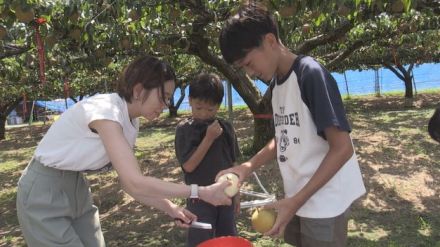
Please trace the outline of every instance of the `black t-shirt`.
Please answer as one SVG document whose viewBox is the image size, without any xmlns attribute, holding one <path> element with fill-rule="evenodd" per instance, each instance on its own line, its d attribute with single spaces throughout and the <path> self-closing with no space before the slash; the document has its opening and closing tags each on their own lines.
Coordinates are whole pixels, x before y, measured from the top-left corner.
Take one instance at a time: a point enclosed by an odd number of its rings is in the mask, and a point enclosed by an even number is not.
<svg viewBox="0 0 440 247">
<path fill-rule="evenodd" d="M 232 167 L 240 153 L 237 140 L 234 129 L 230 123 L 221 119 L 217 119 L 223 130 L 223 132 L 212 144 L 205 156 L 197 167 L 193 172 L 189 173 L 185 172 L 182 167 L 184 174 L 184 179 L 186 184 L 197 184 L 202 186 L 209 185 L 215 182 L 215 177 L 219 171 Z M 179 123 L 176 129 L 175 144 L 175 148 L 176 156 L 181 166 L 188 160 L 195 151 L 203 139 L 207 128 L 214 120 L 206 121 L 193 120 L 192 118 L 188 118 Z"/>
</svg>

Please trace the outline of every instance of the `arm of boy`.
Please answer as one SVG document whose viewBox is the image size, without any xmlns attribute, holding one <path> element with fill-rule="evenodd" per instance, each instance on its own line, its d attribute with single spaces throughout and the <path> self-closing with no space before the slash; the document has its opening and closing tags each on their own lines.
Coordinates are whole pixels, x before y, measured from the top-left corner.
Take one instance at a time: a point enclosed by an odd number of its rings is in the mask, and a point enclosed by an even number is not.
<svg viewBox="0 0 440 247">
<path fill-rule="evenodd" d="M 241 206 L 240 205 L 241 198 L 240 197 L 240 193 L 238 193 L 233 197 L 234 205 L 234 213 L 237 215 L 241 214 L 240 213 Z"/>
<path fill-rule="evenodd" d="M 182 166 L 185 171 L 189 173 L 194 171 L 198 166 L 205 156 L 212 144 L 223 132 L 223 130 L 218 122 L 218 120 L 215 120 L 214 122 L 210 124 L 207 128 L 206 133 L 202 141 L 194 152 L 191 156 Z"/>
<path fill-rule="evenodd" d="M 232 167 L 228 169 L 223 170 L 218 173 L 216 177 L 216 181 L 221 175 L 228 173 L 236 173 L 239 177 L 239 184 L 241 185 L 244 180 L 254 171 L 268 162 L 276 158 L 276 147 L 275 138 L 274 138 L 268 142 L 265 147 L 264 147 L 256 154 L 249 160 L 245 162 L 240 165 Z"/>
<path fill-rule="evenodd" d="M 240 213 L 241 206 L 240 203 L 241 200 L 240 193 L 239 191 L 235 196 L 232 197 L 234 207 L 234 211 L 235 215 L 239 215 Z M 237 162 L 236 164 L 235 161 L 233 167 L 237 166 Z M 219 178 L 216 178 L 216 182 L 217 180 Z M 238 186 L 240 186 L 239 184 Z"/>
<path fill-rule="evenodd" d="M 339 129 L 338 127 L 333 126 L 325 129 L 325 135 L 329 145 L 329 150 L 316 171 L 309 181 L 298 193 L 291 197 L 280 200 L 272 204 L 266 205 L 267 208 L 274 208 L 278 214 L 276 221 L 272 229 L 265 233 L 265 235 L 272 236 L 278 236 L 282 235 L 288 223 L 296 213 L 299 208 L 315 193 L 331 179 L 339 170 L 352 156 L 354 152 L 350 137 L 348 132 Z"/>
<path fill-rule="evenodd" d="M 94 128 L 98 133 L 102 141 L 121 182 L 122 188 L 135 199 L 139 201 L 146 197 L 161 198 L 159 199 L 180 197 L 181 198 L 188 198 L 190 195 L 190 186 L 168 182 L 149 176 L 143 176 L 133 152 L 130 146 L 124 136 L 122 131 L 122 127 L 117 123 L 109 120 L 95 120 L 89 124 L 89 127 Z M 199 198 L 214 205 L 231 205 L 231 199 L 225 195 L 223 191 L 229 185 L 228 181 L 223 183 L 218 183 L 208 186 L 199 187 Z"/>
</svg>

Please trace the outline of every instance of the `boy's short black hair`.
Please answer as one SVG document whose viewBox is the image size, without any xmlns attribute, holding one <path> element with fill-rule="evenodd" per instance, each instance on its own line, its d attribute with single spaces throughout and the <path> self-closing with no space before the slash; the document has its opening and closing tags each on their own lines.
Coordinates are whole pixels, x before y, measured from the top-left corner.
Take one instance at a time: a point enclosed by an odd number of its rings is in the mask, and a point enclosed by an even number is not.
<svg viewBox="0 0 440 247">
<path fill-rule="evenodd" d="M 438 107 L 435 111 L 430 120 L 428 124 L 428 131 L 432 139 L 433 139 L 440 143 L 440 107 Z"/>
<path fill-rule="evenodd" d="M 197 99 L 217 105 L 222 103 L 224 92 L 223 84 L 218 75 L 211 73 L 200 73 L 189 85 L 189 97 L 193 99 Z"/>
<path fill-rule="evenodd" d="M 237 14 L 229 18 L 222 29 L 219 39 L 220 47 L 223 57 L 227 63 L 231 64 L 238 60 L 244 58 L 249 51 L 261 45 L 264 35 L 270 33 L 274 34 L 277 40 L 279 36 L 277 24 L 273 17 L 267 10 L 256 4 L 248 4 L 250 5 L 243 6 L 239 9 Z"/>
</svg>

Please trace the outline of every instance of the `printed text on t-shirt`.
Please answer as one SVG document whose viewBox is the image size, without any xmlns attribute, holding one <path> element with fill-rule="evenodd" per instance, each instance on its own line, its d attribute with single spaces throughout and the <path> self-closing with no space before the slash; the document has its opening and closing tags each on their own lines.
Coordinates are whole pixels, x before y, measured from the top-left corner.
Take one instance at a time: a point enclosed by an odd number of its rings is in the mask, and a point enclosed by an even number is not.
<svg viewBox="0 0 440 247">
<path fill-rule="evenodd" d="M 276 112 L 274 118 L 274 123 L 275 127 L 283 125 L 295 125 L 299 127 L 300 125 L 299 119 L 298 112 L 297 112 L 286 115 L 278 115 Z"/>
</svg>

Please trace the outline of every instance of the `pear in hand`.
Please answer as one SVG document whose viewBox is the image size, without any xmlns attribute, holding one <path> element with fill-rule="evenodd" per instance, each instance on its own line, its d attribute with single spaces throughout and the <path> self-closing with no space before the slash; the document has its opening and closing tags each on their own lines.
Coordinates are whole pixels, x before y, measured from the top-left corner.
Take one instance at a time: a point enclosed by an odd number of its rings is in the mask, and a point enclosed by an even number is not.
<svg viewBox="0 0 440 247">
<path fill-rule="evenodd" d="M 239 183 L 239 178 L 236 174 L 232 173 L 228 173 L 224 174 L 218 178 L 218 182 L 228 181 L 232 184 L 225 188 L 225 194 L 230 197 L 233 197 L 239 190 L 238 181 Z"/>
<path fill-rule="evenodd" d="M 276 212 L 271 209 L 265 209 L 257 208 L 253 213 L 251 218 L 252 226 L 257 232 L 264 233 L 270 230 L 273 226 L 275 222 L 276 218 Z"/>
</svg>

